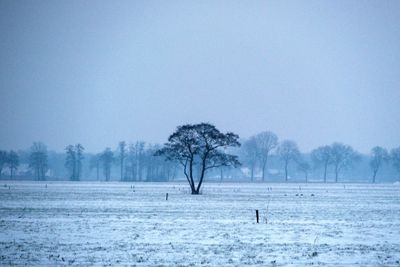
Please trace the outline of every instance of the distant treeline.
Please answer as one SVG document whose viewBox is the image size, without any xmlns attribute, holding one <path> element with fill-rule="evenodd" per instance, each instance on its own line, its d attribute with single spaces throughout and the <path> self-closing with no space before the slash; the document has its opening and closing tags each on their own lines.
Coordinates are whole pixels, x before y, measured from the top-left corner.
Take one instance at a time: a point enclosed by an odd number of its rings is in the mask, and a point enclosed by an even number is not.
<svg viewBox="0 0 400 267">
<path fill-rule="evenodd" d="M 229 149 L 231 154 L 237 155 L 241 164 L 240 168 L 222 167 L 210 171 L 205 175 L 209 181 L 250 181 L 255 182 L 264 181 L 327 182 L 387 182 L 399 180 L 400 172 L 400 147 L 388 150 L 379 146 L 373 147 L 369 156 L 357 152 L 351 146 L 340 143 L 335 143 L 318 147 L 310 153 L 302 153 L 294 141 L 286 140 L 280 141 L 275 133 L 266 131 L 241 141 L 241 147 Z M 48 150 L 44 143 L 36 142 L 27 150 L 11 151 L 0 150 L 0 179 L 53 180 L 66 180 L 79 181 L 83 180 L 114 181 L 165 181 L 184 180 L 181 167 L 178 163 L 165 160 L 162 155 L 154 155 L 163 146 L 138 141 L 129 144 L 123 141 L 116 145 L 114 149 L 106 148 L 100 153 L 87 153 L 83 144 L 74 144 L 68 145 L 63 153 Z"/>
</svg>

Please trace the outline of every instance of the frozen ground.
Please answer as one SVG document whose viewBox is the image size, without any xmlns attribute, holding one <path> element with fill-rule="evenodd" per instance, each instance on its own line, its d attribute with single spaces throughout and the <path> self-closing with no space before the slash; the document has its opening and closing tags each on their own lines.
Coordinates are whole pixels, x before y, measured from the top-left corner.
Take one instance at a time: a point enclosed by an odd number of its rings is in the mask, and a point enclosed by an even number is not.
<svg viewBox="0 0 400 267">
<path fill-rule="evenodd" d="M 185 266 L 386 266 L 400 266 L 400 185 L 328 184 L 204 184 L 203 195 L 193 196 L 188 194 L 186 184 L 108 183 L 46 183 L 28 182 L 2 182 L 0 192 L 0 265 L 58 266 L 73 265 Z M 255 224 L 255 209 L 260 209 L 261 223 Z M 164 199 L 168 191 L 169 200 Z"/>
</svg>

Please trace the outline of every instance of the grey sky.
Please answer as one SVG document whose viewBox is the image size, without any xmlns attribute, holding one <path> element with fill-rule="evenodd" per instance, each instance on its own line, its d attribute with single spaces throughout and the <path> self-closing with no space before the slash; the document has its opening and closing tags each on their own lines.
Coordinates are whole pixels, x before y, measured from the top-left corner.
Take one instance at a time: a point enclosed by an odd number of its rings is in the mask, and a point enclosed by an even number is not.
<svg viewBox="0 0 400 267">
<path fill-rule="evenodd" d="M 135 141 L 164 142 L 177 125 L 188 122 L 208 121 L 225 131 L 230 129 L 244 138 L 267 129 L 276 132 L 281 139 L 296 140 L 303 151 L 308 151 L 317 146 L 337 141 L 348 143 L 364 153 L 377 144 L 391 148 L 400 144 L 400 1 L 156 1 L 27 1 L 1 0 L 0 5 L 0 121 L 1 125 L 0 149 L 28 148 L 34 140 L 44 141 L 51 149 L 62 150 L 67 144 L 80 142 L 90 151 L 98 151 L 107 146 L 115 147 L 120 140 Z"/>
</svg>

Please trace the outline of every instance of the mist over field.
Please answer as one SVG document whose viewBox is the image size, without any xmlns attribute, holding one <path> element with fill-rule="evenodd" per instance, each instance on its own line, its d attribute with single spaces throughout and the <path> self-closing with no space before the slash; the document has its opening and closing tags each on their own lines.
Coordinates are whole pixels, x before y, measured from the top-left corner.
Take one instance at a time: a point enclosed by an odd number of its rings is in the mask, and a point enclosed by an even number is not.
<svg viewBox="0 0 400 267">
<path fill-rule="evenodd" d="M 1 0 L 0 7 L 0 266 L 61 266 L 68 265 L 158 266 L 396 266 L 400 264 L 400 20 L 400 1 L 313 1 L 98 1 Z"/>
</svg>

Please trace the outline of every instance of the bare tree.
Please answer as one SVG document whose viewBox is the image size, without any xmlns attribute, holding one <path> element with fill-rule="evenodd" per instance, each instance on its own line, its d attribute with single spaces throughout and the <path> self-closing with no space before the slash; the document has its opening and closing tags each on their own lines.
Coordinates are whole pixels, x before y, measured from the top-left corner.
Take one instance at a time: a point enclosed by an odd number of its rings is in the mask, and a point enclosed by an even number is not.
<svg viewBox="0 0 400 267">
<path fill-rule="evenodd" d="M 322 146 L 315 149 L 311 152 L 311 157 L 315 167 L 323 166 L 324 170 L 324 181 L 326 184 L 327 174 L 327 169 L 332 160 L 332 148 L 329 146 Z"/>
<path fill-rule="evenodd" d="M 243 160 L 241 160 L 247 164 L 245 165 L 248 165 L 250 170 L 251 182 L 253 182 L 254 178 L 254 174 L 258 159 L 258 155 L 257 144 L 256 138 L 254 136 L 247 139 L 249 140 L 244 141 L 242 146 L 240 150 Z"/>
<path fill-rule="evenodd" d="M 331 146 L 331 150 L 332 164 L 334 168 L 335 174 L 335 182 L 338 182 L 338 178 L 341 171 L 346 168 L 352 165 L 353 162 L 359 158 L 358 154 L 353 150 L 350 146 L 339 143 L 333 143 Z"/>
<path fill-rule="evenodd" d="M 65 148 L 66 152 L 65 167 L 66 167 L 70 174 L 70 180 L 73 181 L 75 180 L 76 174 L 76 153 L 73 145 L 69 145 Z"/>
<path fill-rule="evenodd" d="M 39 142 L 34 142 L 32 146 L 31 147 L 31 151 L 29 159 L 29 166 L 34 172 L 37 179 L 38 180 L 45 180 L 45 177 L 48 167 L 47 149 L 45 145 L 43 143 Z"/>
<path fill-rule="evenodd" d="M 106 181 L 110 181 L 111 175 L 111 167 L 114 160 L 114 155 L 110 148 L 106 148 L 103 152 L 100 157 L 102 161 L 103 165 L 103 170 Z"/>
<path fill-rule="evenodd" d="M 231 155 L 224 152 L 223 148 L 239 146 L 238 135 L 230 132 L 225 134 L 220 132 L 215 126 L 207 123 L 201 123 L 192 125 L 189 124 L 177 127 L 177 130 L 169 137 L 168 141 L 163 148 L 157 151 L 155 155 L 161 155 L 165 156 L 167 160 L 177 161 L 182 165 L 184 172 L 193 194 L 199 194 L 201 186 L 203 182 L 204 176 L 207 170 L 224 166 L 239 166 L 240 164 L 235 155 Z M 196 187 L 194 175 L 194 169 L 197 166 L 199 170 L 198 182 Z"/>
<path fill-rule="evenodd" d="M 124 179 L 124 164 L 126 156 L 126 143 L 125 141 L 121 141 L 118 146 L 119 151 L 120 169 L 120 178 L 122 182 Z"/>
<path fill-rule="evenodd" d="M 3 169 L 6 165 L 8 160 L 8 156 L 7 151 L 0 150 L 0 179 L 2 176 L 2 171 Z"/>
<path fill-rule="evenodd" d="M 375 183 L 376 181 L 376 177 L 379 170 L 383 164 L 385 162 L 389 159 L 389 155 L 386 149 L 379 146 L 377 146 L 371 149 L 373 150 L 371 151 L 372 157 L 370 161 L 370 166 L 373 172 L 372 182 Z"/>
<path fill-rule="evenodd" d="M 308 175 L 311 168 L 310 164 L 306 161 L 303 160 L 299 162 L 298 167 L 299 170 L 304 173 L 305 177 L 306 184 L 308 181 Z"/>
<path fill-rule="evenodd" d="M 296 161 L 300 156 L 300 152 L 297 145 L 294 141 L 288 140 L 284 140 L 278 147 L 277 152 L 280 158 L 284 161 L 285 179 L 286 183 L 288 180 L 288 167 L 291 161 Z"/>
<path fill-rule="evenodd" d="M 84 159 L 83 155 L 84 147 L 80 144 L 76 144 L 75 146 L 71 145 L 69 145 L 65 148 L 66 152 L 66 154 L 65 167 L 69 170 L 70 174 L 70 180 L 73 181 L 79 181 L 80 179 L 82 168 L 82 160 Z"/>
<path fill-rule="evenodd" d="M 10 179 L 14 178 L 13 177 L 14 172 L 18 169 L 19 163 L 19 158 L 18 154 L 14 151 L 11 150 L 8 154 L 7 163 L 8 166 L 10 170 Z"/>
<path fill-rule="evenodd" d="M 394 167 L 399 174 L 400 174 L 400 147 L 399 147 L 392 149 L 390 155 L 390 159 Z"/>
<path fill-rule="evenodd" d="M 81 144 L 79 144 L 79 143 L 75 145 L 76 157 L 76 180 L 79 181 L 81 177 L 82 169 L 82 161 L 84 158 L 83 154 L 84 148 Z"/>
<path fill-rule="evenodd" d="M 269 131 L 265 131 L 260 133 L 256 135 L 256 140 L 259 158 L 260 159 L 262 174 L 262 180 L 264 183 L 266 168 L 267 170 L 268 157 L 269 159 L 270 154 L 278 145 L 278 137 L 273 133 Z"/>
<path fill-rule="evenodd" d="M 145 159 L 145 142 L 139 141 L 138 140 L 135 144 L 131 144 L 128 149 L 127 156 L 127 173 L 129 173 L 130 179 L 132 181 L 137 181 L 142 179 Z"/>
</svg>

